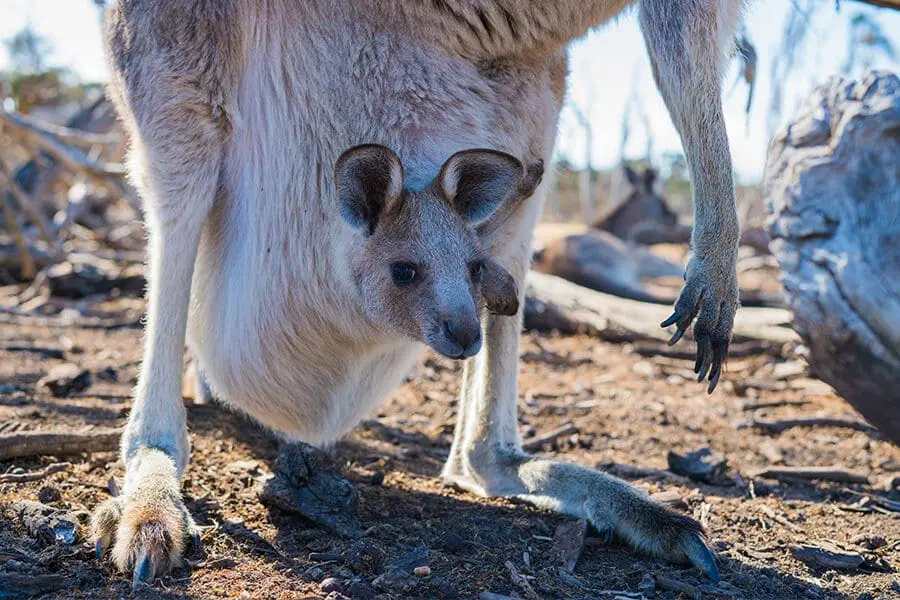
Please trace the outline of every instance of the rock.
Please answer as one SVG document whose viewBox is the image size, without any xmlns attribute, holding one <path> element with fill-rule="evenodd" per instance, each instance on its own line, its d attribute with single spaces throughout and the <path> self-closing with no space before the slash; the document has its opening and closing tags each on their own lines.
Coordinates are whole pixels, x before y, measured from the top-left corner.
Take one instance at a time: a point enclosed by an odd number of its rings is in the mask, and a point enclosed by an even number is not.
<svg viewBox="0 0 900 600">
<path fill-rule="evenodd" d="M 61 498 L 61 493 L 57 488 L 50 486 L 42 486 L 38 493 L 38 500 L 43 504 L 48 504 L 59 501 Z"/>
<path fill-rule="evenodd" d="M 414 567 L 413 574 L 419 577 L 429 577 L 431 574 L 431 570 L 429 566 L 425 566 Z"/>
<path fill-rule="evenodd" d="M 372 576 L 381 571 L 384 565 L 386 558 L 384 551 L 370 540 L 364 538 L 354 542 L 350 547 L 345 554 L 345 563 L 355 572 L 364 576 Z"/>
<path fill-rule="evenodd" d="M 674 473 L 685 476 L 697 481 L 713 484 L 721 482 L 728 464 L 724 457 L 714 455 L 709 448 L 701 448 L 701 449 L 682 455 L 669 451 L 667 457 L 669 468 Z"/>
<path fill-rule="evenodd" d="M 887 539 L 879 535 L 862 534 L 855 536 L 851 539 L 851 543 L 865 548 L 871 550 L 875 550 L 883 547 L 888 544 Z"/>
<path fill-rule="evenodd" d="M 329 577 L 321 581 L 320 585 L 320 589 L 323 593 L 328 594 L 335 592 L 342 594 L 345 592 L 344 586 L 340 580 L 333 577 Z"/>
<path fill-rule="evenodd" d="M 325 574 L 324 570 L 319 567 L 311 567 L 305 571 L 304 570 L 303 577 L 308 580 L 317 582 L 320 581 L 324 578 Z"/>
<path fill-rule="evenodd" d="M 348 584 L 346 593 L 354 600 L 374 600 L 376 593 L 374 589 L 364 581 L 358 580 L 354 580 Z"/>
<path fill-rule="evenodd" d="M 49 373 L 39 380 L 37 386 L 48 388 L 52 395 L 56 397 L 67 397 L 73 393 L 81 392 L 88 388 L 92 383 L 91 373 L 87 370 L 81 368 L 77 365 L 70 363 L 66 363 L 52 368 Z"/>
<path fill-rule="evenodd" d="M 74 544 L 77 540 L 78 524 L 77 518 L 63 510 L 56 509 L 38 502 L 24 500 L 11 503 L 11 508 L 19 517 L 29 534 L 44 545 L 49 545 L 57 542 L 68 545 Z"/>
<path fill-rule="evenodd" d="M 768 153 L 764 189 L 768 215 L 767 228 L 773 240 L 770 246 L 783 271 L 783 285 L 793 316 L 793 326 L 808 348 L 811 372 L 831 386 L 895 443 L 900 442 L 900 248 L 896 226 L 900 218 L 900 77 L 887 71 L 871 71 L 859 83 L 834 77 L 814 90 L 797 118 L 775 137 Z"/>
<path fill-rule="evenodd" d="M 333 532 L 345 537 L 356 538 L 362 534 L 358 513 L 359 494 L 351 484 L 335 472 L 335 468 L 328 456 L 320 450 L 310 445 L 299 442 L 285 445 L 276 461 L 276 475 L 265 482 L 258 494 L 262 503 L 290 513 L 298 514 Z"/>
<path fill-rule="evenodd" d="M 410 552 L 394 560 L 390 561 L 389 566 L 403 569 L 404 571 L 411 572 L 418 567 L 425 566 L 429 559 L 429 551 L 426 546 L 420 545 Z"/>
<path fill-rule="evenodd" d="M 421 580 L 401 568 L 396 567 L 392 567 L 373 581 L 373 586 L 382 591 L 393 594 L 400 593 L 409 593 L 416 589 L 420 584 Z"/>
</svg>

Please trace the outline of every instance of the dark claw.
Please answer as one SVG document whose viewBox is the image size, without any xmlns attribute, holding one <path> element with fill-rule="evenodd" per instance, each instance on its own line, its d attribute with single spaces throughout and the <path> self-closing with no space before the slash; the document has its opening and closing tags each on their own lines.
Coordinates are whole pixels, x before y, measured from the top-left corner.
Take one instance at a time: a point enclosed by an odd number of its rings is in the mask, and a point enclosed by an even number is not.
<svg viewBox="0 0 900 600">
<path fill-rule="evenodd" d="M 717 364 L 713 369 L 711 373 L 707 393 L 712 394 L 716 387 L 718 383 L 720 377 L 721 371 L 721 364 Z"/>
<path fill-rule="evenodd" d="M 690 543 L 687 554 L 690 561 L 694 566 L 703 572 L 715 583 L 720 582 L 720 574 L 714 556 L 707 546 L 698 538 L 694 538 Z"/>
<path fill-rule="evenodd" d="M 96 541 L 95 546 L 95 550 L 96 556 L 98 560 L 102 560 L 105 551 L 104 542 L 102 538 L 101 538 Z"/>
<path fill-rule="evenodd" d="M 201 551 L 203 546 L 201 537 L 199 533 L 193 533 L 190 538 L 196 550 Z"/>
<path fill-rule="evenodd" d="M 680 313 L 676 310 L 673 314 L 661 323 L 661 327 L 665 328 L 674 324 L 678 321 L 680 317 Z"/>
<path fill-rule="evenodd" d="M 712 362 L 712 358 L 709 352 L 705 351 L 703 356 L 703 360 L 697 379 L 698 383 L 703 381 L 710 369 Z"/>
<path fill-rule="evenodd" d="M 675 345 L 682 337 L 686 329 L 678 328 L 676 332 L 668 342 L 667 345 L 671 346 Z"/>
<path fill-rule="evenodd" d="M 150 576 L 150 559 L 148 554 L 145 551 L 140 554 L 136 563 L 132 584 L 133 588 L 136 588 L 141 585 L 149 582 Z"/>
</svg>

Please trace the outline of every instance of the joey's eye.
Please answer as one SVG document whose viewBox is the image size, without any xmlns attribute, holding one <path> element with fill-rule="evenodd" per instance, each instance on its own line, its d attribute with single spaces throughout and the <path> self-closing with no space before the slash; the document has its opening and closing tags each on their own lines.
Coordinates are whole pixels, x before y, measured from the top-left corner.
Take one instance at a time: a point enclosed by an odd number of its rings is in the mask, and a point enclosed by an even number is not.
<svg viewBox="0 0 900 600">
<path fill-rule="evenodd" d="M 412 264 L 405 262 L 399 262 L 391 264 L 391 273 L 394 284 L 401 285 L 412 283 L 416 278 L 417 274 L 416 267 Z"/>
<path fill-rule="evenodd" d="M 469 265 L 470 275 L 473 281 L 477 282 L 481 280 L 484 273 L 485 267 L 484 261 L 476 261 Z"/>
</svg>

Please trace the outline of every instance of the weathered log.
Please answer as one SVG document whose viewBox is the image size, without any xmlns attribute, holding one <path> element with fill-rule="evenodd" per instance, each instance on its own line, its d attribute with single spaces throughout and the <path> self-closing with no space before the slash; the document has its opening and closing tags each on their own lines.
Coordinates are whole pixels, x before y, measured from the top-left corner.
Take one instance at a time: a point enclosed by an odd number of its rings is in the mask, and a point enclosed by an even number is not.
<svg viewBox="0 0 900 600">
<path fill-rule="evenodd" d="M 633 242 L 626 242 L 607 232 L 596 230 L 587 230 L 546 241 L 535 254 L 532 268 L 537 271 L 557 276 L 590 289 L 626 298 L 671 306 L 675 303 L 678 289 L 656 291 L 645 284 L 645 280 L 666 277 L 682 279 L 685 267 L 658 256 L 646 248 Z M 741 290 L 740 297 L 743 306 L 760 306 L 781 307 L 783 303 L 780 296 L 752 290 Z"/>
<path fill-rule="evenodd" d="M 112 451 L 117 449 L 122 431 L 118 429 L 99 429 L 80 432 L 56 432 L 36 431 L 18 432 L 6 434 L 0 434 L 0 460 L 7 460 L 13 458 L 40 456 L 60 456 L 84 453 Z"/>
<path fill-rule="evenodd" d="M 765 194 L 770 215 L 767 227 L 773 239 L 771 247 L 782 268 L 784 288 L 794 315 L 794 327 L 810 348 L 809 363 L 815 375 L 831 385 L 870 422 L 900 444 L 900 233 L 900 78 L 888 72 L 872 72 L 859 83 L 835 77 L 815 90 L 797 119 L 773 140 L 766 169 Z"/>
<path fill-rule="evenodd" d="M 684 270 L 682 266 L 668 261 L 639 246 L 625 242 L 608 232 L 596 230 L 590 230 L 580 234 L 569 235 L 549 242 L 535 257 L 532 268 L 538 271 L 558 276 L 590 289 L 640 301 L 672 304 L 675 300 L 657 296 L 643 288 L 642 279 L 654 277 L 681 277 Z"/>
<path fill-rule="evenodd" d="M 636 301 L 594 291 L 552 275 L 531 271 L 526 278 L 525 328 L 539 330 L 557 330 L 563 333 L 584 333 L 615 342 L 632 342 L 642 340 L 668 341 L 674 331 L 661 328 L 659 324 L 668 317 L 672 309 L 663 305 Z M 799 340 L 797 336 L 786 324 L 790 323 L 790 314 L 787 310 L 774 308 L 741 308 L 737 313 L 734 330 L 734 341 L 762 340 L 778 345 Z"/>
</svg>

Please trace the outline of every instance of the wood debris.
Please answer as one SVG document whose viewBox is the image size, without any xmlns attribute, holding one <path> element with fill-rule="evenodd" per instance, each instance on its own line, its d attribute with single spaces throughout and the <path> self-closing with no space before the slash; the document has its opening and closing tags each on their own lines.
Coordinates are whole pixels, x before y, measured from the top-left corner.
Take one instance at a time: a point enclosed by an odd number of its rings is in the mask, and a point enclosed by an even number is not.
<svg viewBox="0 0 900 600">
<path fill-rule="evenodd" d="M 556 563 L 565 573 L 572 574 L 585 544 L 585 536 L 587 529 L 587 521 L 584 519 L 562 522 L 556 529 L 553 538 L 553 545 L 552 552 Z"/>
<path fill-rule="evenodd" d="M 869 433 L 877 433 L 877 428 L 863 421 L 847 417 L 804 417 L 775 420 L 768 420 L 755 417 L 747 420 L 739 421 L 736 425 L 737 429 L 754 428 L 774 433 L 780 433 L 789 429 L 799 427 L 831 427 L 846 428 Z"/>
<path fill-rule="evenodd" d="M 118 448 L 121 435 L 121 429 L 94 429 L 80 432 L 46 431 L 31 431 L 7 433 L 0 434 L 0 460 L 6 460 L 12 458 L 44 456 L 60 456 L 94 452 L 114 451 Z"/>
<path fill-rule="evenodd" d="M 544 445 L 552 442 L 559 438 L 577 433 L 579 428 L 570 422 L 542 434 L 535 435 L 534 437 L 527 439 L 522 442 L 522 449 L 528 452 L 533 452 L 541 449 Z"/>
<path fill-rule="evenodd" d="M 818 467 L 787 466 L 783 467 L 768 467 L 754 473 L 754 477 L 768 478 L 784 480 L 823 480 L 847 483 L 869 483 L 869 479 L 866 475 L 844 469 L 840 467 Z"/>
<path fill-rule="evenodd" d="M 41 480 L 55 473 L 62 472 L 72 465 L 68 462 L 62 462 L 58 463 L 52 463 L 39 470 L 27 473 L 13 474 L 0 474 L 0 484 L 7 483 L 21 483 Z"/>
</svg>

